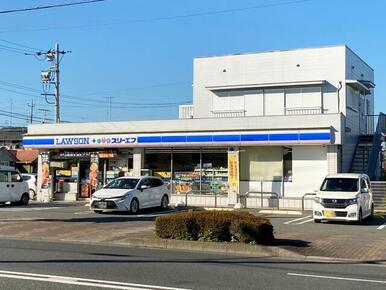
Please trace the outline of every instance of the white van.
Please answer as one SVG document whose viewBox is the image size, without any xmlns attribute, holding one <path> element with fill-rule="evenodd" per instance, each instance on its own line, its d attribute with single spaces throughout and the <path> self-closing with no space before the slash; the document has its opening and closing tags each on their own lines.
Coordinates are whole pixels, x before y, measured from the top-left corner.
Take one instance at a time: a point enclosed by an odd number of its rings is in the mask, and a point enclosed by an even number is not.
<svg viewBox="0 0 386 290">
<path fill-rule="evenodd" d="M 28 183 L 23 180 L 18 170 L 12 167 L 8 166 L 0 166 L 0 203 L 4 204 L 6 202 L 10 202 L 14 204 L 18 204 L 27 205 L 29 201 L 29 188 Z"/>
<path fill-rule="evenodd" d="M 318 191 L 317 191 L 313 206 L 313 217 L 315 222 L 319 222 L 323 220 L 331 220 L 354 221 L 361 223 L 363 219 L 373 215 L 374 211 L 374 207 L 371 187 L 369 177 L 365 174 L 353 174 L 349 173 L 345 174 L 327 175 Z"/>
</svg>

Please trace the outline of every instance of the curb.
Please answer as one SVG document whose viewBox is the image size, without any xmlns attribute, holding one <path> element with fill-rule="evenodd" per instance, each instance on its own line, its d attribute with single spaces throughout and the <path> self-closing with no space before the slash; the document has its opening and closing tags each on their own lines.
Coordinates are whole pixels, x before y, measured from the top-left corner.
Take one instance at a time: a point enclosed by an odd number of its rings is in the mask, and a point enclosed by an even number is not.
<svg viewBox="0 0 386 290">
<path fill-rule="evenodd" d="M 260 210 L 259 213 L 262 214 L 270 214 L 287 215 L 302 215 L 303 213 L 302 211 L 294 210 Z"/>
<path fill-rule="evenodd" d="M 176 240 L 170 240 L 154 238 L 141 238 L 143 239 L 130 238 L 112 242 L 115 244 L 139 247 L 144 247 L 165 249 L 194 251 L 211 253 L 237 254 L 258 257 L 274 257 L 297 258 L 306 258 L 306 256 L 278 247 L 271 246 L 253 245 L 238 243 L 228 243 L 212 242 L 198 241 Z"/>
</svg>

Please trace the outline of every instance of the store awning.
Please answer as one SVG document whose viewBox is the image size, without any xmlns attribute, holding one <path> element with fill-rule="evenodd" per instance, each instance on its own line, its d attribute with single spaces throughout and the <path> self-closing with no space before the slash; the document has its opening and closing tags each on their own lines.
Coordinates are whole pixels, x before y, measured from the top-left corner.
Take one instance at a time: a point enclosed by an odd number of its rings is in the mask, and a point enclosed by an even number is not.
<svg viewBox="0 0 386 290">
<path fill-rule="evenodd" d="M 346 85 L 347 85 L 353 89 L 360 92 L 364 95 L 368 95 L 371 94 L 371 89 L 375 87 L 375 85 L 374 83 L 370 81 L 360 80 L 346 80 Z"/>
<path fill-rule="evenodd" d="M 18 163 L 31 163 L 37 160 L 39 154 L 39 150 L 30 149 L 26 150 L 20 149 L 16 149 L 18 150 L 10 150 L 11 153 L 15 156 L 17 164 Z"/>
<path fill-rule="evenodd" d="M 306 86 L 320 86 L 327 82 L 325 81 L 327 80 L 317 80 L 313 81 L 307 81 L 291 82 L 269 83 L 248 84 L 238 85 L 213 86 L 206 86 L 206 88 L 212 91 L 227 90 L 236 90 L 247 89 L 268 88 L 276 88 L 285 87 Z"/>
</svg>

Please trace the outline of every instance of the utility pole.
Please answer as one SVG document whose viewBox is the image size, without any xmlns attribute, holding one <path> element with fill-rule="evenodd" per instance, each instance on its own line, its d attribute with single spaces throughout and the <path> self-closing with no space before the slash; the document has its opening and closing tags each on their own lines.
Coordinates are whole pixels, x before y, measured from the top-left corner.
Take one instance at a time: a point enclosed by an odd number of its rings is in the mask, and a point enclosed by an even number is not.
<svg viewBox="0 0 386 290">
<path fill-rule="evenodd" d="M 51 49 L 46 52 L 36 52 L 36 56 L 45 56 L 47 61 L 52 63 L 51 69 L 45 71 L 41 71 L 41 79 L 43 86 L 44 92 L 42 93 L 45 97 L 47 103 L 55 105 L 55 122 L 59 124 L 61 119 L 60 116 L 60 66 L 61 56 L 72 51 L 61 51 L 59 48 L 59 44 L 57 43 L 52 51 Z M 55 99 L 53 103 L 48 100 L 48 96 L 53 96 Z M 50 86 L 52 83 L 54 86 L 54 93 L 50 93 Z"/>
<path fill-rule="evenodd" d="M 30 124 L 34 123 L 33 122 L 33 113 L 35 112 L 33 112 L 35 105 L 33 99 L 31 99 L 31 104 L 29 103 L 26 105 L 31 108 L 30 115 Z"/>
<path fill-rule="evenodd" d="M 109 99 L 109 119 L 111 122 L 112 118 L 112 99 L 114 99 L 114 97 L 108 96 L 110 97 L 106 97 L 104 98 Z"/>
<path fill-rule="evenodd" d="M 60 61 L 59 60 L 59 53 L 60 53 L 59 49 L 59 45 L 57 42 L 55 49 L 55 121 L 56 123 L 60 123 L 60 100 L 59 87 L 60 83 L 59 78 L 59 72 L 60 74 L 59 65 Z"/>
<path fill-rule="evenodd" d="M 11 99 L 10 102 L 10 127 L 12 127 L 13 123 L 12 125 L 13 117 L 13 99 Z"/>
<path fill-rule="evenodd" d="M 39 112 L 40 110 L 42 115 L 41 119 L 41 123 L 44 124 L 46 119 L 47 112 L 49 112 L 49 110 L 45 109 L 39 109 Z"/>
</svg>

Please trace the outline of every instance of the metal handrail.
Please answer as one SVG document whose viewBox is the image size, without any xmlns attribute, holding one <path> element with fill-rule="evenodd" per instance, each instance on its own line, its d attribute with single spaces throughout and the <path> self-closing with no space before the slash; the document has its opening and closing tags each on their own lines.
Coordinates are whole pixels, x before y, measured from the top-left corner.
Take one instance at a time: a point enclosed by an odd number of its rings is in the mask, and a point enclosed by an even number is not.
<svg viewBox="0 0 386 290">
<path fill-rule="evenodd" d="M 302 197 L 302 211 L 304 211 L 304 200 L 306 196 L 314 196 L 317 194 L 315 193 L 305 193 Z"/>
<path fill-rule="evenodd" d="M 372 147 L 369 158 L 367 170 L 367 175 L 369 175 L 370 179 L 375 179 L 377 175 L 376 172 L 377 168 L 377 162 L 379 158 L 379 152 L 381 147 L 381 143 L 382 133 L 386 131 L 386 127 L 385 122 L 386 116 L 384 113 L 380 113 L 379 115 L 375 133 L 374 132 L 374 137 Z"/>
<path fill-rule="evenodd" d="M 261 206 L 262 209 L 263 207 L 263 195 L 274 195 L 276 199 L 277 210 L 278 209 L 279 211 L 279 194 L 278 194 L 275 192 L 264 192 L 260 191 L 260 192 L 251 191 L 247 191 L 244 195 L 245 195 L 245 206 L 247 209 L 247 198 L 251 192 L 252 193 L 260 194 Z M 240 194 L 239 196 L 241 196 Z M 240 200 L 241 202 L 241 199 Z"/>
</svg>

